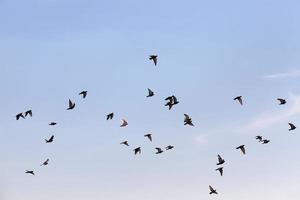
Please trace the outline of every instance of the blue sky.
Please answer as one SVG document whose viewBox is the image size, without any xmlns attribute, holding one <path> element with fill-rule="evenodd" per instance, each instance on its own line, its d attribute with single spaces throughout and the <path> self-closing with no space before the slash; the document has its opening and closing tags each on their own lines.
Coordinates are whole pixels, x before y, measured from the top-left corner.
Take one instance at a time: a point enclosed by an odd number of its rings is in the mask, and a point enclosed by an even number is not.
<svg viewBox="0 0 300 200">
<path fill-rule="evenodd" d="M 0 147 L 1 153 L 0 200 L 62 200 L 103 199 L 118 200 L 187 199 L 260 200 L 265 199 L 280 200 L 284 199 L 298 200 L 300 195 L 299 188 L 300 178 L 298 152 L 299 131 L 288 132 L 288 122 L 293 122 L 297 126 L 300 113 L 300 57 L 299 2 L 290 0 L 214 1 L 139 1 L 135 0 L 113 1 L 46 0 L 42 1 L 0 0 L 0 54 L 1 104 Z M 224 177 L 220 177 L 214 170 L 218 153 L 226 159 Z M 169 112 L 164 105 L 164 97 L 175 94 L 180 102 Z M 32 108 L 34 117 L 16 121 L 13 115 Z M 156 146 L 164 147 L 170 144 L 175 146 L 174 150 L 158 155 L 154 154 Z M 258 133 L 271 140 L 269 145 L 260 145 L 253 139 Z M 195 127 L 187 127 L 182 124 L 184 112 L 192 117 Z M 213 185 L 219 191 L 219 196 L 208 196 L 208 184 Z M 158 67 L 154 66 L 148 59 L 149 54 L 158 54 Z M 232 99 L 240 94 L 244 97 L 245 106 L 241 107 Z M 247 156 L 242 156 L 234 147 L 246 144 Z M 71 111 L 65 111 L 69 98 L 76 102 L 76 108 Z M 143 153 L 137 157 L 133 155 L 132 148 L 142 146 Z M 110 122 L 105 121 L 106 113 L 115 112 L 115 118 Z M 46 145 L 43 139 L 55 135 L 55 143 Z M 287 105 L 278 106 L 277 97 L 287 98 Z M 152 99 L 146 98 L 148 88 L 153 89 L 156 94 Z M 127 119 L 129 125 L 123 129 L 119 127 L 121 118 Z M 88 96 L 84 101 L 78 94 L 82 90 L 88 90 Z M 149 143 L 142 135 L 153 133 L 153 143 Z M 36 177 L 25 174 L 25 169 L 35 169 Z M 128 148 L 118 144 L 125 139 L 132 145 Z M 47 167 L 38 167 L 47 158 L 51 158 Z M 46 125 L 52 121 L 59 122 L 55 128 Z"/>
</svg>

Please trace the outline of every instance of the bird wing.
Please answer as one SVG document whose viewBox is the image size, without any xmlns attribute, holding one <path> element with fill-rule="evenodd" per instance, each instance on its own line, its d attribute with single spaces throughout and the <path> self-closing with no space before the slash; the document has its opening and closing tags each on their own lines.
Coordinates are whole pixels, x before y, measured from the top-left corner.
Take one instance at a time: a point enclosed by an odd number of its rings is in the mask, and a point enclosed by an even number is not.
<svg viewBox="0 0 300 200">
<path fill-rule="evenodd" d="M 157 64 L 157 57 L 153 57 L 153 60 L 156 67 Z"/>
<path fill-rule="evenodd" d="M 73 104 L 71 100 L 69 98 L 69 107 L 72 107 L 72 103 Z"/>
<path fill-rule="evenodd" d="M 242 153 L 245 154 L 246 154 L 245 147 L 243 145 L 241 148 Z"/>
<path fill-rule="evenodd" d="M 184 113 L 185 119 L 185 120 L 190 118 L 189 115 L 185 114 Z"/>
<path fill-rule="evenodd" d="M 221 162 L 223 161 L 222 157 L 219 155 L 218 156 L 218 161 Z"/>
<path fill-rule="evenodd" d="M 209 185 L 209 187 L 210 191 L 214 191 L 214 189 L 212 188 L 213 187 Z"/>
<path fill-rule="evenodd" d="M 50 140 L 50 141 L 54 139 L 54 135 L 52 135 L 49 140 Z"/>
</svg>

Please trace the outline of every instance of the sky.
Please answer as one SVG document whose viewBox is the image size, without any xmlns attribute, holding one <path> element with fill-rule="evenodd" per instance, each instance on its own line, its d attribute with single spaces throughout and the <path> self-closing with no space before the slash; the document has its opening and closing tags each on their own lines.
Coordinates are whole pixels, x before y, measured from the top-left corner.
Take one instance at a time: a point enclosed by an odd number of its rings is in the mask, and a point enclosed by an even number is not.
<svg viewBox="0 0 300 200">
<path fill-rule="evenodd" d="M 300 110 L 300 39 L 299 14 L 300 2 L 295 0 L 235 0 L 221 1 L 215 0 L 159 1 L 127 0 L 121 1 L 81 0 L 26 0 L 0 0 L 0 81 L 1 101 L 0 130 L 0 200 L 80 200 L 84 199 L 95 200 L 101 199 L 118 200 L 169 200 L 196 199 L 249 200 L 298 200 L 300 196 L 299 130 L 289 131 L 288 123 L 299 124 Z M 222 155 L 226 161 L 223 178 L 216 172 L 217 154 Z M 169 111 L 164 105 L 164 98 L 174 94 L 180 102 Z M 31 109 L 34 117 L 15 121 L 15 114 Z M 183 126 L 184 113 L 191 115 L 195 127 Z M 170 151 L 156 155 L 154 147 L 176 146 Z M 266 145 L 259 144 L 255 139 L 256 134 L 272 141 Z M 152 54 L 158 54 L 158 65 L 154 66 L 147 57 Z M 243 143 L 248 153 L 244 156 L 234 148 Z M 67 111 L 68 98 L 76 102 L 75 110 Z M 244 106 L 240 106 L 233 98 L 240 95 L 244 96 Z M 208 184 L 217 189 L 219 195 L 209 195 Z M 147 87 L 155 91 L 155 96 L 146 99 Z M 148 142 L 143 136 L 147 133 L 153 133 L 153 143 Z M 134 156 L 132 149 L 142 146 L 142 154 Z M 287 104 L 279 107 L 277 97 L 286 98 Z M 44 138 L 49 138 L 54 133 L 55 141 L 50 144 L 45 144 Z M 119 128 L 122 117 L 126 119 L 129 125 L 123 128 Z M 83 90 L 88 90 L 87 98 L 83 99 L 77 94 Z M 106 115 L 111 112 L 115 113 L 114 120 L 106 121 Z M 122 140 L 129 140 L 130 147 L 119 145 Z M 35 170 L 36 176 L 25 174 L 25 170 Z M 39 166 L 47 158 L 51 159 L 48 166 Z M 52 121 L 59 123 L 54 128 L 47 125 Z"/>
</svg>

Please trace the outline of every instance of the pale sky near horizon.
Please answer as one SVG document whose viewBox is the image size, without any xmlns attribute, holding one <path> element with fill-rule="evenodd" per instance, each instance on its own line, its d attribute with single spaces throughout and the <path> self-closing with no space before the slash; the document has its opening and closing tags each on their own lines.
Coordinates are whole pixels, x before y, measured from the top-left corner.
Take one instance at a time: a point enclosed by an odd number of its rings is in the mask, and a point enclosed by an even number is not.
<svg viewBox="0 0 300 200">
<path fill-rule="evenodd" d="M 200 0 L 180 1 L 150 1 L 126 0 L 122 1 L 76 0 L 27 0 L 0 0 L 0 69 L 1 113 L 0 137 L 0 200 L 97 200 L 101 199 L 116 200 L 183 200 L 215 199 L 220 200 L 300 200 L 300 190 L 299 129 L 289 133 L 289 121 L 300 127 L 300 36 L 299 18 L 300 2 L 295 0 L 209 1 Z M 164 105 L 164 98 L 173 94 L 178 97 L 179 103 L 170 112 Z M 221 154 L 226 161 L 222 178 L 216 171 L 217 154 Z M 16 121 L 15 114 L 33 109 L 33 117 Z M 159 155 L 155 155 L 155 147 L 163 147 L 174 144 L 174 149 Z M 184 113 L 191 115 L 195 127 L 183 126 Z M 260 144 L 253 138 L 259 134 L 272 141 L 266 145 Z M 156 68 L 148 58 L 150 54 L 158 54 L 158 64 Z M 232 99 L 239 94 L 243 96 L 245 105 L 241 106 Z M 245 143 L 247 155 L 243 156 L 235 147 Z M 69 98 L 75 101 L 76 107 L 71 111 L 66 111 Z M 142 146 L 142 154 L 134 157 L 132 149 L 138 146 Z M 208 185 L 215 187 L 220 195 L 209 195 Z M 54 144 L 45 144 L 44 138 L 49 138 L 54 133 L 55 139 Z M 129 125 L 123 129 L 119 127 L 121 118 L 127 119 Z M 281 107 L 276 100 L 279 97 L 286 98 L 288 103 Z M 149 142 L 142 136 L 147 133 L 153 133 L 153 143 Z M 87 99 L 83 99 L 77 94 L 84 89 L 88 91 Z M 148 87 L 156 93 L 154 97 L 146 98 Z M 115 112 L 113 121 L 106 121 L 106 114 Z M 37 174 L 33 177 L 23 172 L 32 168 Z M 130 148 L 118 144 L 125 139 L 129 141 Z M 46 158 L 50 159 L 49 165 L 44 167 L 39 166 Z M 55 128 L 47 125 L 52 121 L 59 123 Z"/>
</svg>

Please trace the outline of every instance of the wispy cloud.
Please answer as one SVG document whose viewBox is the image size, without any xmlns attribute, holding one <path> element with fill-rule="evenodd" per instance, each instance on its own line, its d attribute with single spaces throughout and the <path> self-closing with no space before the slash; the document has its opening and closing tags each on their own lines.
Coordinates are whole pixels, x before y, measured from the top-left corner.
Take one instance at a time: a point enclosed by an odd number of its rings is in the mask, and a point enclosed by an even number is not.
<svg viewBox="0 0 300 200">
<path fill-rule="evenodd" d="M 261 77 L 261 78 L 266 79 L 277 79 L 292 78 L 300 77 L 300 70 L 295 70 L 293 71 L 287 72 L 274 74 L 266 75 Z"/>
</svg>

